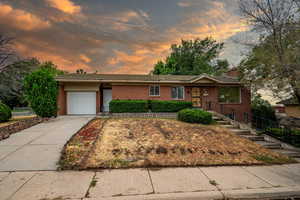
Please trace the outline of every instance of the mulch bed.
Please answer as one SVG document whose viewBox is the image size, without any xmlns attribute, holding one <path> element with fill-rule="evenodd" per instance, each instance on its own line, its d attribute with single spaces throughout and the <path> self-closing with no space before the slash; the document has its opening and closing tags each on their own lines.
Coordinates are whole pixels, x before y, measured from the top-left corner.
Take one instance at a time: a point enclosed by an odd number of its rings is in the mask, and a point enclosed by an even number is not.
<svg viewBox="0 0 300 200">
<path fill-rule="evenodd" d="M 59 163 L 60 167 L 58 168 L 63 169 L 79 169 L 83 168 L 84 165 L 88 156 L 91 152 L 92 151 L 96 141 L 99 136 L 99 132 L 100 132 L 105 122 L 105 120 L 92 120 L 85 126 L 74 135 L 65 146 L 62 152 L 62 154 Z"/>
<path fill-rule="evenodd" d="M 232 133 L 227 129 L 215 125 L 211 126 L 184 123 L 175 120 L 159 119 L 95 119 L 80 131 L 66 144 L 61 161 L 61 165 L 63 169 L 88 169 L 111 168 L 146 167 L 191 166 L 204 166 L 237 165 L 280 164 L 294 162 L 293 160 L 285 156 L 269 150 L 249 140 L 240 137 Z"/>
<path fill-rule="evenodd" d="M 38 124 L 49 119 L 37 117 L 32 117 L 34 118 L 30 118 L 17 121 L 14 122 L 5 126 L 0 127 L 0 141 L 5 139 L 9 137 L 10 135 L 15 133 L 33 126 Z"/>
</svg>

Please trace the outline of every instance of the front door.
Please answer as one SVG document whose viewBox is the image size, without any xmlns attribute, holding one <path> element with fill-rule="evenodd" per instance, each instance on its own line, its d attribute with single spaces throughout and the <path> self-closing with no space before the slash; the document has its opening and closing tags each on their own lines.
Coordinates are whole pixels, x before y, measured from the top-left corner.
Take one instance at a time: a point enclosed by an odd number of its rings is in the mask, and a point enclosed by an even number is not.
<svg viewBox="0 0 300 200">
<path fill-rule="evenodd" d="M 192 90 L 192 99 L 193 107 L 200 107 L 202 106 L 201 99 L 201 92 L 199 87 L 193 87 Z"/>
<path fill-rule="evenodd" d="M 109 112 L 109 104 L 112 99 L 112 90 L 110 89 L 103 89 L 103 112 Z"/>
</svg>

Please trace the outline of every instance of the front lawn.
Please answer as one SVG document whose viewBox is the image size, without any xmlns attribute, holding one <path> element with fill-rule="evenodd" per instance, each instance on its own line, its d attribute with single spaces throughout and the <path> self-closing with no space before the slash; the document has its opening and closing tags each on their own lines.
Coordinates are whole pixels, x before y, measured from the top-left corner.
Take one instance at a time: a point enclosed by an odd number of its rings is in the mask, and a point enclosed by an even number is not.
<svg viewBox="0 0 300 200">
<path fill-rule="evenodd" d="M 60 161 L 61 168 L 65 169 L 114 168 L 141 167 L 192 166 L 231 165 L 242 165 L 284 163 L 289 163 L 294 161 L 287 157 L 266 149 L 261 146 L 241 137 L 237 136 L 225 129 L 216 125 L 205 126 L 207 125 L 190 124 L 174 120 L 160 119 L 96 119 L 78 132 L 66 145 Z"/>
</svg>

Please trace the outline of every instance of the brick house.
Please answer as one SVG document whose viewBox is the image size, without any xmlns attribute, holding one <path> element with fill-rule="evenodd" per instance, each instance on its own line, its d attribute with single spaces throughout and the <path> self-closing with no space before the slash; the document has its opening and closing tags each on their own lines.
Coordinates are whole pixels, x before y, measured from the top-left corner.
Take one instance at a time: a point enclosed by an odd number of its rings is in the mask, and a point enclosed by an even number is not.
<svg viewBox="0 0 300 200">
<path fill-rule="evenodd" d="M 251 114 L 251 96 L 250 91 L 241 84 L 236 77 L 226 75 L 220 76 L 198 75 L 150 75 L 106 74 L 66 74 L 55 77 L 59 84 L 58 105 L 59 111 L 58 115 L 75 114 L 95 114 L 101 112 L 109 112 L 109 102 L 113 99 L 125 99 L 154 100 L 170 100 L 189 101 L 193 102 L 193 106 L 207 110 L 212 110 L 229 116 L 239 121 L 249 122 Z"/>
</svg>

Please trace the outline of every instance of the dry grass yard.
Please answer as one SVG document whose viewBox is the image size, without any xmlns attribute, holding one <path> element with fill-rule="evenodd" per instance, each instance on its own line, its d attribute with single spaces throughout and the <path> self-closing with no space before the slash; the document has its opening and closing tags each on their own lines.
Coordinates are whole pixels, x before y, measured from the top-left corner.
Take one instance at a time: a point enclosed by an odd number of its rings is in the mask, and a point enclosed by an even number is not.
<svg viewBox="0 0 300 200">
<path fill-rule="evenodd" d="M 156 167 L 179 166 L 205 166 L 228 165 L 278 164 L 294 162 L 287 157 L 266 149 L 259 145 L 240 137 L 217 125 L 203 125 L 183 123 L 175 120 L 159 119 L 95 119 L 75 135 L 66 145 L 60 162 L 63 169 L 117 168 L 140 167 Z"/>
</svg>

